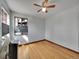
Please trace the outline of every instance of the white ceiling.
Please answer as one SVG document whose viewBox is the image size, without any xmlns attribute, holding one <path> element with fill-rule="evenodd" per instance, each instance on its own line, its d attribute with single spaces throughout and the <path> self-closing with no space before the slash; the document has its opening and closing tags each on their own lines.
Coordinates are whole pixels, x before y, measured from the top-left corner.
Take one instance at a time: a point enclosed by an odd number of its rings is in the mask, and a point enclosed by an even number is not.
<svg viewBox="0 0 79 59">
<path fill-rule="evenodd" d="M 37 10 L 41 9 L 40 8 L 36 6 L 33 5 L 33 3 L 42 4 L 40 3 L 44 0 L 6 0 L 6 1 L 8 5 L 11 10 L 19 13 L 33 15 L 43 17 L 47 17 L 49 15 L 56 14 L 57 13 L 65 10 L 73 7 L 79 4 L 79 0 L 49 0 L 49 1 L 52 5 L 53 1 L 55 1 L 56 7 L 51 9 L 48 9 L 48 13 L 41 13 L 43 12 L 37 13 Z"/>
</svg>

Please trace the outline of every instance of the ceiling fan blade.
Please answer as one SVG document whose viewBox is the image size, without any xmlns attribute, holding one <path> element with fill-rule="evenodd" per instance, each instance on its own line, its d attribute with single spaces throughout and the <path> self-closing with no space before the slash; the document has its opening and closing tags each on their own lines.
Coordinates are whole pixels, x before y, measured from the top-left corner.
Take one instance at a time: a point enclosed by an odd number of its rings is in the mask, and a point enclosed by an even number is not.
<svg viewBox="0 0 79 59">
<path fill-rule="evenodd" d="M 43 9 L 40 9 L 36 12 L 39 12 Z"/>
<path fill-rule="evenodd" d="M 43 6 L 36 4 L 32 4 L 39 7 L 41 7 Z"/>
<path fill-rule="evenodd" d="M 45 6 L 48 8 L 53 8 L 57 5 L 48 5 L 50 6 Z"/>
<path fill-rule="evenodd" d="M 45 2 L 48 2 L 48 0 L 45 0 Z"/>
<path fill-rule="evenodd" d="M 48 0 L 45 0 L 42 2 L 42 6 L 46 6 L 48 4 Z"/>
</svg>

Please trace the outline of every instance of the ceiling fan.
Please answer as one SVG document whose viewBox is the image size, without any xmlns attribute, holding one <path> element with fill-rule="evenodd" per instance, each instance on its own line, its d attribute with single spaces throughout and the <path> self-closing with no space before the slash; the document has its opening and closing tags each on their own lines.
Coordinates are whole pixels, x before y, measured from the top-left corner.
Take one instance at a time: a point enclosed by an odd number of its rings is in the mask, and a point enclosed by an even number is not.
<svg viewBox="0 0 79 59">
<path fill-rule="evenodd" d="M 47 13 L 49 11 L 46 9 L 51 8 L 55 8 L 56 5 L 54 4 L 50 5 L 48 4 L 48 0 L 44 0 L 42 3 L 42 5 L 41 5 L 34 3 L 33 5 L 40 7 L 42 8 L 40 9 L 36 12 L 40 12 L 41 11 Z"/>
</svg>

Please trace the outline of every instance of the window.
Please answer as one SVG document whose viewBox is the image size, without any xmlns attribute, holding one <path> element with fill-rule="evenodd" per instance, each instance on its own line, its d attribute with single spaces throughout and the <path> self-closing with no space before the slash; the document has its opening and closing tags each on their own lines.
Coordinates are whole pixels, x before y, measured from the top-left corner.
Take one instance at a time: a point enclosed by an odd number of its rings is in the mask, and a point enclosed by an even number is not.
<svg viewBox="0 0 79 59">
<path fill-rule="evenodd" d="M 9 15 L 4 8 L 1 8 L 2 21 L 2 36 L 4 36 L 8 34 L 9 34 L 9 23 L 10 25 L 9 20 Z"/>
<path fill-rule="evenodd" d="M 28 28 L 27 24 L 28 18 L 16 17 L 14 17 L 15 21 L 13 22 L 15 23 L 14 27 L 15 27 L 14 31 L 16 35 L 18 34 L 19 36 L 19 34 L 23 35 L 27 35 L 28 33 Z"/>
</svg>

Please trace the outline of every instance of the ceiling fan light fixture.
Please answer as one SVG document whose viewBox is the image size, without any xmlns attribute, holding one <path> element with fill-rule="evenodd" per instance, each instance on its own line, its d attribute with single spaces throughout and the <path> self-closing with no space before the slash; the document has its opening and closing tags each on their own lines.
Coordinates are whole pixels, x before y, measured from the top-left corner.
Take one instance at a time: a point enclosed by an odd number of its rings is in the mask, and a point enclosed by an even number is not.
<svg viewBox="0 0 79 59">
<path fill-rule="evenodd" d="M 42 10 L 42 12 L 45 12 L 46 11 L 46 7 L 43 7 Z"/>
<path fill-rule="evenodd" d="M 41 12 L 47 13 L 48 12 L 48 8 L 55 8 L 56 5 L 54 4 L 49 4 L 49 1 L 48 0 L 44 0 L 42 3 L 42 5 L 36 4 L 33 5 L 37 6 L 42 8 L 37 11 L 38 12 L 43 11 Z"/>
</svg>

